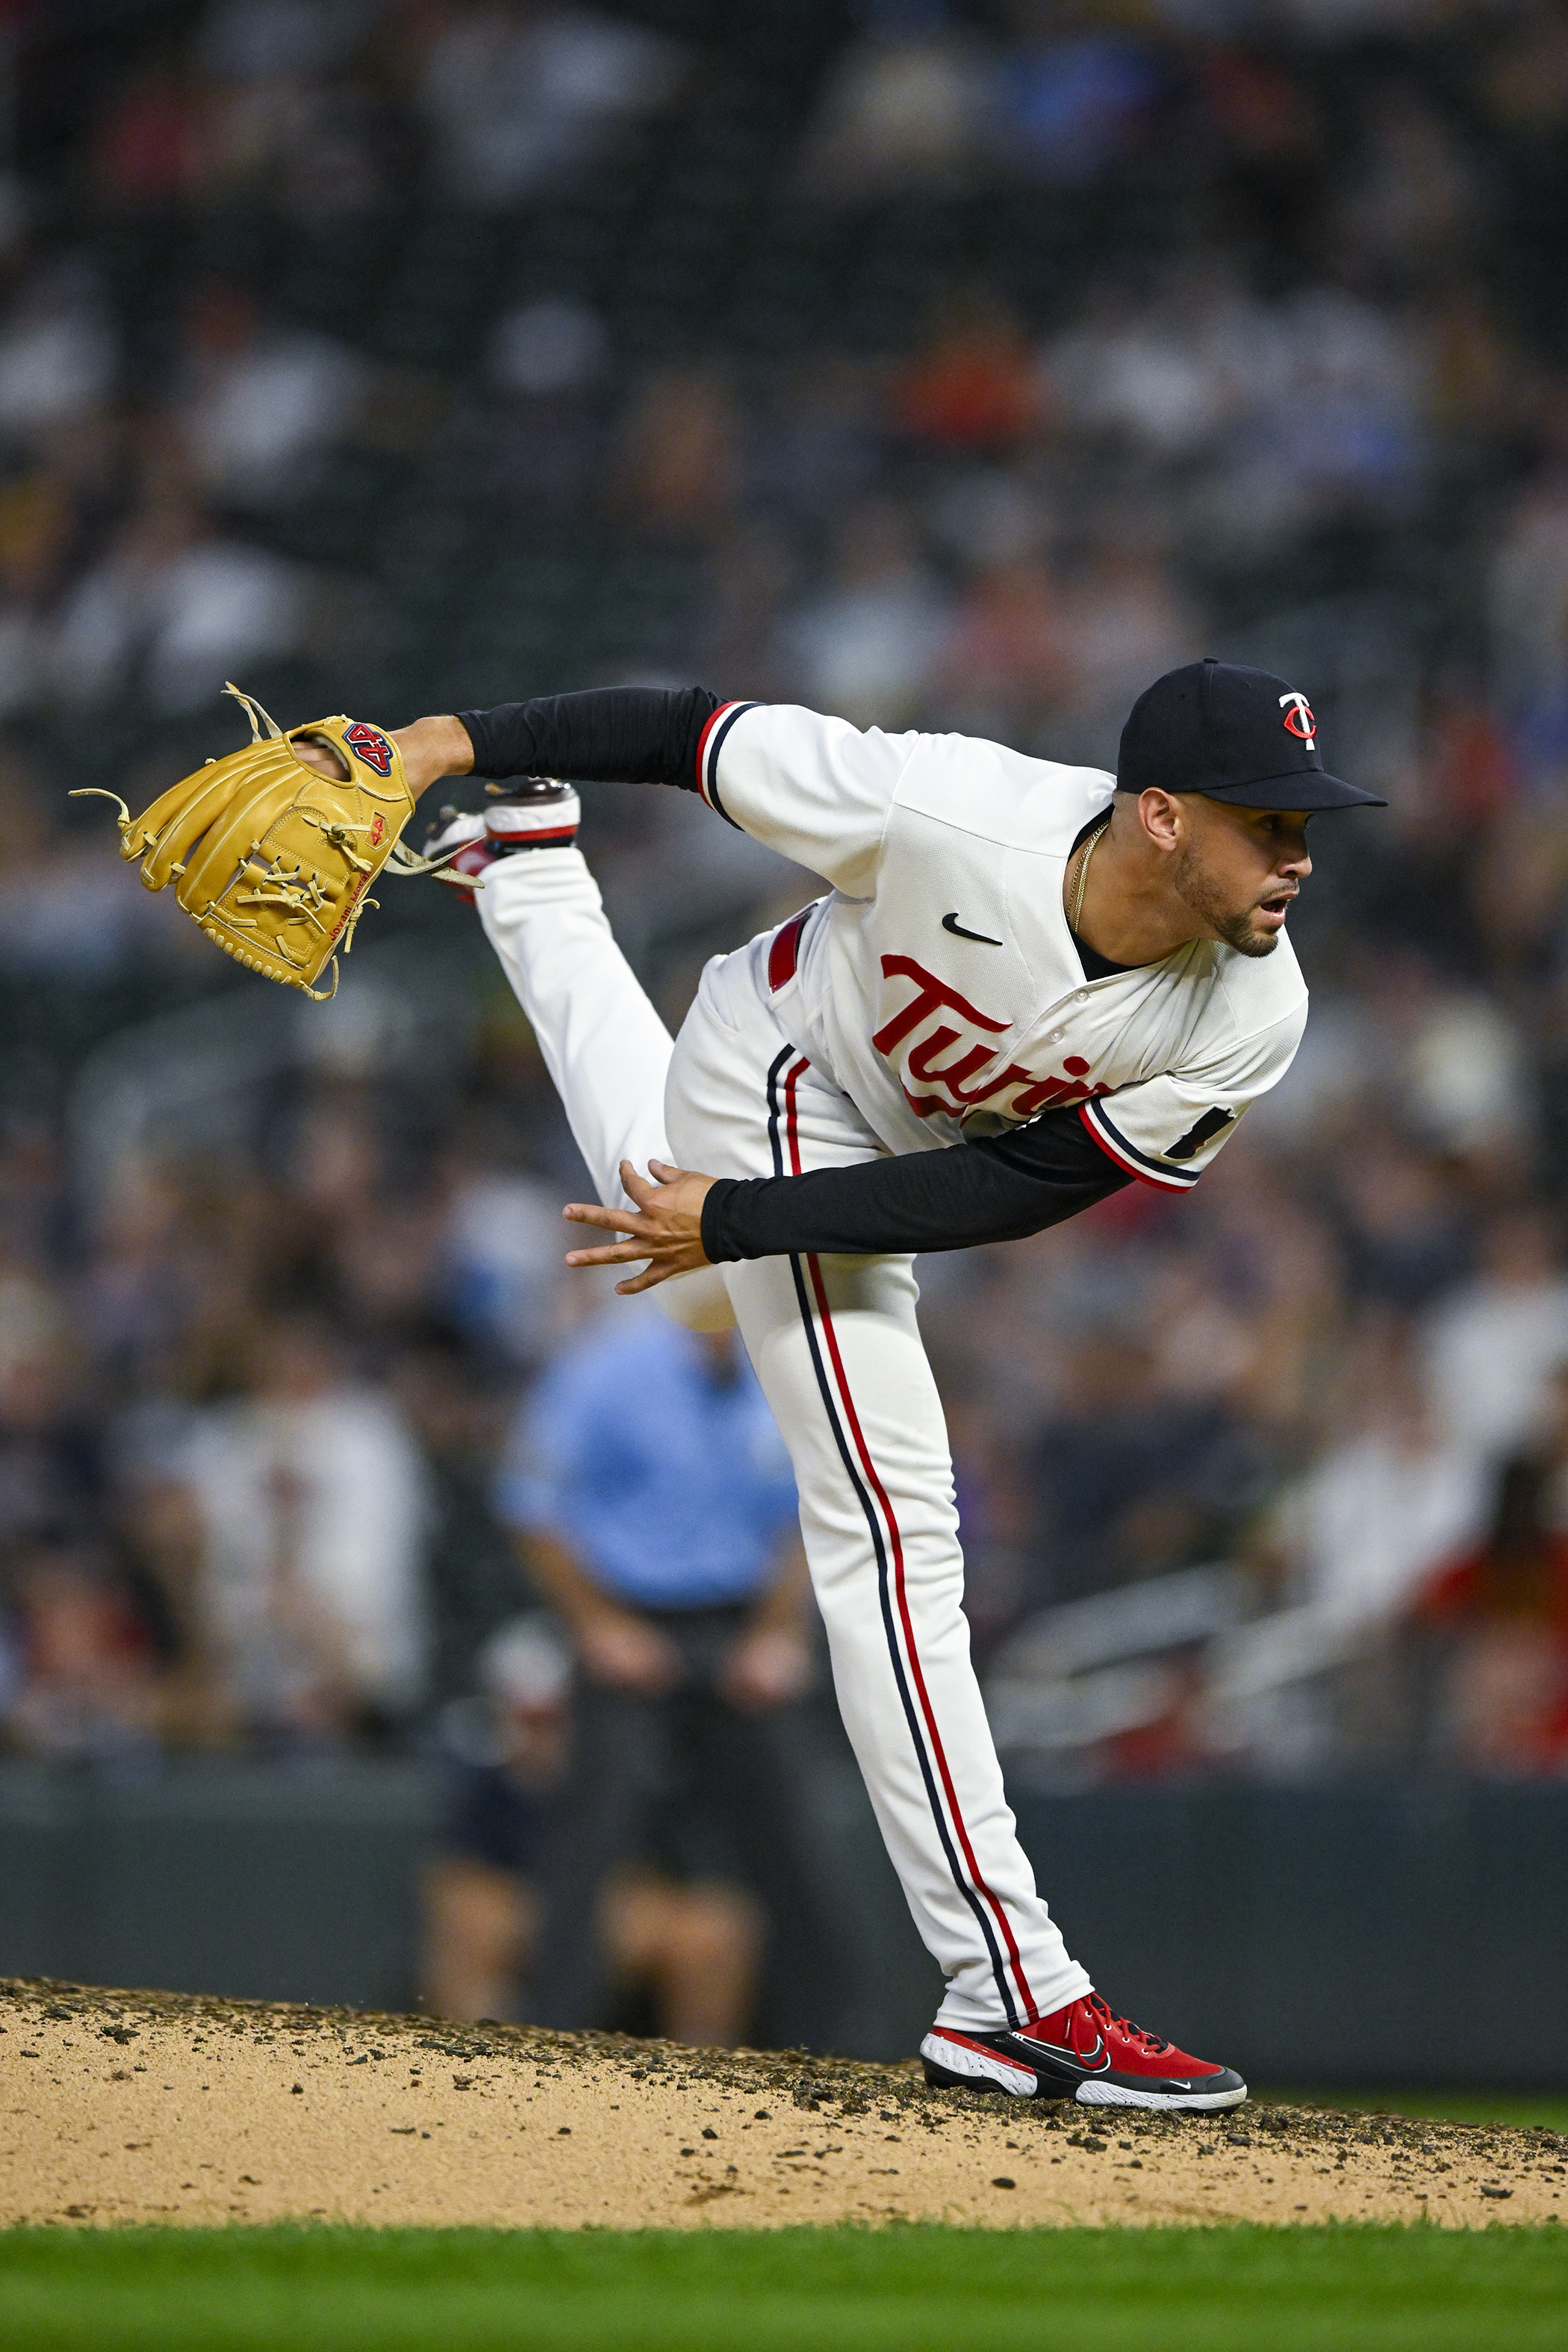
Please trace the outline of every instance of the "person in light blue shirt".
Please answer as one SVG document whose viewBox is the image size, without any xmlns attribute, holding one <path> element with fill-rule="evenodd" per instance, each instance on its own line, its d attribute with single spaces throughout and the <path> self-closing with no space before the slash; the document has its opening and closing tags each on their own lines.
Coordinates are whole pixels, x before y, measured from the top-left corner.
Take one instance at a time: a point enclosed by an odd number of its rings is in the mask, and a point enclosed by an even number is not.
<svg viewBox="0 0 1568 2352">
<path fill-rule="evenodd" d="M 809 1601 L 790 1462 L 735 1332 L 694 1335 L 654 1311 L 606 1318 L 569 1345 L 544 1373 L 521 1415 L 499 1480 L 497 1500 L 535 1586 L 562 1619 L 574 1650 L 572 1762 L 544 1870 L 545 1918 L 529 2011 L 541 2022 L 571 2029 L 614 2021 L 614 1994 L 601 1928 L 605 1888 L 616 1873 L 655 1858 L 668 1865 L 672 1838 L 694 1875 L 712 1874 L 715 1855 L 739 1866 L 801 1954 L 826 1961 L 831 1937 L 826 1878 L 813 1831 L 817 1735 L 802 1700 L 811 1676 Z"/>
<path fill-rule="evenodd" d="M 749 1364 L 730 1332 L 709 1336 L 689 1334 L 662 1316 L 643 1312 L 626 1328 L 601 1323 L 558 1358 L 537 1385 L 501 1475 L 499 1494 L 503 1514 L 515 1529 L 570 1545 L 599 1590 L 635 1608 L 681 1610 L 750 1604 L 776 1581 L 783 1550 L 797 1528 L 796 1495 L 789 1457 Z"/>
</svg>

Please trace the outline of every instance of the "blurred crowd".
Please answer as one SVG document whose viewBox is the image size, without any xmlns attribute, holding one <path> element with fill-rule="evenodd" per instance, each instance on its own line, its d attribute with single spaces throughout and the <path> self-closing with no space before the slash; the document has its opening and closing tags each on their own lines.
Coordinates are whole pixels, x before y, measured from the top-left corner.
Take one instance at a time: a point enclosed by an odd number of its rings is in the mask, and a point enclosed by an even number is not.
<svg viewBox="0 0 1568 2352">
<path fill-rule="evenodd" d="M 558 1205 L 586 1184 L 529 1036 L 462 909 L 412 884 L 376 919 L 330 1013 L 237 976 L 119 864 L 108 808 L 67 790 L 110 784 L 134 803 L 236 737 L 214 698 L 231 677 L 296 722 L 318 705 L 378 719 L 595 683 L 668 678 L 1110 764 L 1127 704 L 1157 672 L 1204 650 L 1284 669 L 1311 693 L 1331 764 L 1392 803 L 1334 824 L 1293 930 L 1314 999 L 1301 1056 L 1189 1201 L 1133 1192 L 1032 1243 L 926 1261 L 924 1317 L 953 1433 L 976 1648 L 1015 1783 L 1055 1788 L 1136 1774 L 1568 1768 L 1568 20 L 1551 0 L 759 0 L 577 8 L 510 0 L 235 0 L 59 13 L 8 0 L 10 165 L 0 190 L 0 1727 L 14 1750 L 79 1759 L 236 1748 L 308 1756 L 378 1743 L 435 1747 L 469 1793 L 438 1899 L 447 2006 L 495 2000 L 531 1929 L 468 1866 L 522 1870 L 516 1792 L 556 1785 L 570 1685 L 617 1680 L 509 1498 L 541 1383 L 621 1311 L 562 1270 Z M 793 908 L 809 887 L 675 795 L 605 789 L 586 835 L 627 949 L 673 1021 L 705 955 Z M 687 1914 L 679 1889 L 748 1874 L 652 1859 L 615 1928 L 649 1984 L 721 1984 L 738 2016 L 757 1935 L 745 1906 Z M 729 1681 L 739 1618 L 692 1681 L 733 1713 L 806 1704 L 808 1625 L 765 1623 L 800 1654 L 765 1691 Z M 511 1776 L 511 1831 L 474 1830 L 472 1773 Z"/>
</svg>

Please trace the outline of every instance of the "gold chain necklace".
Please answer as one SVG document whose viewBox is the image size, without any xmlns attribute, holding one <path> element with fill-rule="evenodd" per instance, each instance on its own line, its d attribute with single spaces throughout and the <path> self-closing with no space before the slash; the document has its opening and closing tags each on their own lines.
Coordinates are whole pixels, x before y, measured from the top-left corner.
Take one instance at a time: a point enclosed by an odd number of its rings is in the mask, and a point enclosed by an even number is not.
<svg viewBox="0 0 1568 2352">
<path fill-rule="evenodd" d="M 1108 811 L 1083 846 L 1068 919 L 1070 930 L 1076 935 L 1079 931 L 1088 872 L 1093 854 L 1110 822 L 1111 812 Z"/>
</svg>

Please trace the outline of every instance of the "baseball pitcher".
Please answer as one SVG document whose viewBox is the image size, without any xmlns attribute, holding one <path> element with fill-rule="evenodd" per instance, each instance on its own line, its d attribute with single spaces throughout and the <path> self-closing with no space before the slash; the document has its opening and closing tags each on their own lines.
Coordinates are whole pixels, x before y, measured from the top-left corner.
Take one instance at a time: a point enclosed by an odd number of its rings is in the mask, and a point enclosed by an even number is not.
<svg viewBox="0 0 1568 2352">
<path fill-rule="evenodd" d="M 721 700 L 704 690 L 604 689 L 421 719 L 388 739 L 411 798 L 445 775 L 520 779 L 479 816 L 453 818 L 428 852 L 477 887 L 480 919 L 532 1025 L 601 1197 L 565 1214 L 608 1237 L 571 1252 L 570 1264 L 626 1266 L 622 1291 L 654 1289 L 680 1321 L 736 1320 L 795 1464 L 803 1532 L 844 1719 L 914 1919 L 947 1984 L 921 2055 L 931 2082 L 1101 2105 L 1205 2111 L 1244 2100 L 1241 2077 L 1115 2015 L 1069 1954 L 1019 1844 L 970 1656 L 952 1476 L 942 1409 L 917 1326 L 913 1255 L 1034 1234 L 1136 1181 L 1173 1194 L 1193 1189 L 1253 1102 L 1284 1076 L 1304 1030 L 1307 993 L 1285 928 L 1309 871 L 1308 818 L 1375 799 L 1325 772 L 1308 697 L 1277 676 L 1205 659 L 1157 679 L 1129 716 L 1115 778 L 955 735 L 882 734 L 796 708 Z M 713 961 L 673 1043 L 617 950 L 575 840 L 577 796 L 552 778 L 670 783 L 823 879 L 826 893 L 778 929 Z M 289 739 L 306 768 L 340 779 L 356 751 L 347 721 Z"/>
</svg>

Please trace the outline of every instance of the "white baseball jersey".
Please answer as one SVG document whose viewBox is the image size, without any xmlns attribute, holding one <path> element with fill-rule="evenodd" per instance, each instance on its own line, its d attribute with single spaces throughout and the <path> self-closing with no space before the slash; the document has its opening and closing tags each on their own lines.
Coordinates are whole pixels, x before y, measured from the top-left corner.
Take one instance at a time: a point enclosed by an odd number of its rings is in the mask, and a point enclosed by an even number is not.
<svg viewBox="0 0 1568 2352">
<path fill-rule="evenodd" d="M 1110 802 L 1115 779 L 1098 770 L 1061 766 L 966 736 L 866 731 L 795 706 L 722 705 L 705 729 L 699 762 L 701 793 L 719 814 L 833 885 L 774 961 L 778 1013 L 814 1064 L 841 1087 L 890 1152 L 907 1153 L 1019 1125 L 1050 1108 L 1075 1105 L 1098 1142 L 1129 1173 L 1166 1192 L 1190 1190 L 1252 1102 L 1285 1075 L 1306 1025 L 1307 991 L 1287 939 L 1267 958 L 1249 958 L 1219 942 L 1194 941 L 1156 962 L 1088 979 L 1063 910 L 1063 876 L 1078 835 Z"/>
</svg>

